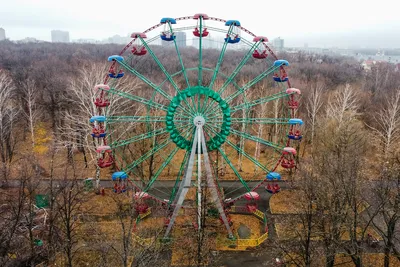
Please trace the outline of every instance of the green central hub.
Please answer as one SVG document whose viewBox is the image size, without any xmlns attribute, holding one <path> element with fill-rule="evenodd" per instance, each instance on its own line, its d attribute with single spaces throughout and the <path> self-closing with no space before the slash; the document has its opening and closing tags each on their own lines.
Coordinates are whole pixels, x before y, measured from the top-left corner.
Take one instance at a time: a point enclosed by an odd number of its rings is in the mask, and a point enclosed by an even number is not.
<svg viewBox="0 0 400 267">
<path fill-rule="evenodd" d="M 188 98 L 193 98 L 197 97 L 199 99 L 203 97 L 203 104 L 206 97 L 208 106 L 215 102 L 216 102 L 221 110 L 222 116 L 222 122 L 219 133 L 213 136 L 212 133 L 208 132 L 203 128 L 210 138 L 206 143 L 209 151 L 217 149 L 224 143 L 230 132 L 231 122 L 230 109 L 228 104 L 221 97 L 218 93 L 206 87 L 200 86 L 195 86 L 183 90 L 172 99 L 167 111 L 166 120 L 166 128 L 170 135 L 171 140 L 179 147 L 183 149 L 190 150 L 192 147 L 192 140 L 188 140 L 184 138 L 176 127 L 174 122 L 175 120 L 176 111 L 180 106 L 182 101 Z M 194 110 L 198 113 L 194 116 L 190 114 L 184 114 L 191 118 L 191 122 L 195 128 L 194 119 L 198 116 L 204 118 L 206 127 L 207 123 L 207 114 L 203 114 L 199 107 Z M 211 114 L 212 116 L 216 114 Z"/>
</svg>

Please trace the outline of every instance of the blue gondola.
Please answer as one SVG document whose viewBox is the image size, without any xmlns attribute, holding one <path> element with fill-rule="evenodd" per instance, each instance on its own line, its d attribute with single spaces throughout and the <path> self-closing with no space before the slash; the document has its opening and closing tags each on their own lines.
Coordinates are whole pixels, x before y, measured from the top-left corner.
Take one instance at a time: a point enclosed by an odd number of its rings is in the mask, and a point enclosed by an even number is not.
<svg viewBox="0 0 400 267">
<path fill-rule="evenodd" d="M 281 175 L 279 173 L 275 172 L 272 172 L 268 173 L 266 177 L 267 179 L 272 181 L 273 180 L 281 180 Z"/>
<path fill-rule="evenodd" d="M 286 77 L 282 79 L 281 77 L 277 76 L 273 76 L 274 81 L 277 82 L 286 82 L 290 79 L 287 77 Z"/>
<path fill-rule="evenodd" d="M 177 37 L 174 35 L 173 34 L 168 37 L 164 34 L 161 34 L 160 36 L 163 41 L 172 41 Z"/>
<path fill-rule="evenodd" d="M 303 123 L 303 121 L 302 120 L 297 118 L 292 118 L 294 119 L 290 119 L 288 123 L 291 125 L 293 125 L 293 130 L 292 128 L 288 135 L 288 138 L 292 140 L 301 140 L 302 138 L 301 132 L 300 131 L 300 127 Z"/>
<path fill-rule="evenodd" d="M 302 135 L 290 135 L 289 133 L 288 137 L 289 139 L 294 140 L 301 140 L 302 139 Z"/>
<path fill-rule="evenodd" d="M 95 121 L 99 122 L 103 122 L 106 121 L 106 117 L 105 116 L 101 116 L 97 115 L 98 116 L 92 116 L 89 121 L 92 123 L 94 123 Z"/>
<path fill-rule="evenodd" d="M 122 171 L 118 171 L 120 172 L 114 172 L 112 175 L 112 180 L 115 181 L 119 179 L 123 180 L 127 179 L 128 175 L 124 172 Z"/>
<path fill-rule="evenodd" d="M 301 125 L 303 124 L 303 121 L 300 119 L 296 118 L 292 118 L 291 120 L 290 118 L 288 123 L 291 125 L 298 125 L 296 124 Z"/>
<path fill-rule="evenodd" d="M 117 78 L 115 79 L 122 78 L 124 76 L 124 72 L 120 72 L 116 74 L 111 72 L 109 72 L 108 76 L 111 78 Z"/>
<path fill-rule="evenodd" d="M 289 62 L 286 60 L 277 60 L 274 62 L 274 66 L 277 67 L 279 67 L 283 65 L 288 66 L 289 66 Z"/>
<path fill-rule="evenodd" d="M 173 18 L 171 18 L 165 17 L 161 19 L 160 23 L 164 24 L 168 22 L 170 22 L 172 24 L 176 24 L 176 20 Z"/>
<path fill-rule="evenodd" d="M 236 26 L 241 26 L 241 25 L 240 21 L 236 20 L 228 20 L 227 22 L 226 20 L 225 26 L 231 26 L 232 24 Z"/>
<path fill-rule="evenodd" d="M 274 194 L 280 192 L 281 188 L 280 187 L 277 183 L 273 184 L 269 183 L 268 184 L 265 188 L 266 191 L 272 194 Z M 273 172 L 269 172 L 266 177 L 268 181 L 281 180 L 281 175 L 279 173 Z"/>
<path fill-rule="evenodd" d="M 119 61 L 123 61 L 124 59 L 122 56 L 118 55 L 113 55 L 108 57 L 108 61 L 112 61 L 114 60 Z"/>
<path fill-rule="evenodd" d="M 92 135 L 91 133 L 92 137 L 97 138 L 104 138 L 106 135 L 106 133 L 96 134 L 92 133 Z"/>
<path fill-rule="evenodd" d="M 225 42 L 227 42 L 233 44 L 240 42 L 241 38 L 239 37 L 237 37 L 233 39 L 231 37 L 227 37 L 226 39 L 225 37 Z"/>
</svg>

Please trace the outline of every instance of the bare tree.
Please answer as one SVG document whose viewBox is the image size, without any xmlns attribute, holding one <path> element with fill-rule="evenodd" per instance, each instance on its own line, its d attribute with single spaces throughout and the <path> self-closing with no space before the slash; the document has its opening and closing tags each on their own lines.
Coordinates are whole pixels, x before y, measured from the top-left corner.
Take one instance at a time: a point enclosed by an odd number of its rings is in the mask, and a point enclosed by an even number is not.
<svg viewBox="0 0 400 267">
<path fill-rule="evenodd" d="M 323 105 L 322 96 L 324 88 L 324 84 L 318 83 L 316 85 L 311 88 L 311 92 L 307 100 L 306 108 L 308 117 L 310 122 L 311 132 L 311 136 L 310 140 L 312 144 L 315 134 L 315 133 L 317 122 L 317 117 L 322 106 Z"/>
<path fill-rule="evenodd" d="M 291 240 L 276 240 L 273 244 L 278 250 L 280 255 L 283 255 L 285 259 L 285 263 L 300 267 L 309 267 L 315 265 L 314 263 L 319 256 L 318 245 L 314 244 L 316 239 L 318 236 L 318 221 L 320 218 L 316 211 L 317 204 L 317 196 L 321 186 L 321 181 L 319 175 L 313 172 L 318 171 L 313 167 L 311 162 L 302 165 L 296 179 L 296 190 L 300 196 L 298 200 L 299 206 L 299 214 L 283 219 L 284 223 L 289 225 L 293 225 L 293 235 Z"/>
<path fill-rule="evenodd" d="M 316 146 L 313 153 L 314 165 L 321 179 L 319 189 L 316 195 L 317 205 L 317 214 L 319 218 L 317 227 L 321 237 L 326 256 L 326 266 L 333 266 L 336 254 L 341 250 L 345 250 L 356 266 L 362 266 L 362 249 L 359 245 L 360 231 L 362 240 L 368 225 L 359 215 L 359 209 L 362 204 L 362 193 L 365 189 L 362 184 L 363 176 L 363 166 L 366 150 L 366 136 L 362 124 L 357 117 L 357 111 L 358 101 L 356 95 L 348 85 L 337 92 L 329 104 L 326 116 L 318 129 L 319 133 L 316 137 Z M 343 232 L 349 233 L 350 241 L 346 242 L 342 241 Z"/>
<path fill-rule="evenodd" d="M 339 126 L 340 126 L 345 118 L 349 119 L 353 119 L 357 112 L 358 106 L 358 102 L 357 104 L 358 99 L 357 95 L 353 88 L 348 84 L 341 88 L 336 92 L 335 92 L 333 97 L 328 103 L 327 114 L 327 118 L 333 119 L 338 122 Z"/>
<path fill-rule="evenodd" d="M 13 159 L 15 147 L 17 142 L 14 129 L 16 121 L 16 118 L 19 112 L 19 108 L 13 99 L 14 99 L 15 87 L 11 78 L 9 74 L 3 70 L 0 70 L 0 150 L 2 177 L 6 182 L 9 175 L 9 170 L 11 163 Z"/>
<path fill-rule="evenodd" d="M 107 70 L 107 66 L 103 64 L 92 64 L 82 68 L 79 75 L 71 79 L 68 94 L 64 99 L 71 107 L 64 112 L 64 124 L 59 128 L 60 136 L 58 143 L 63 147 L 68 147 L 69 161 L 72 156 L 72 151 L 76 149 L 82 153 L 84 158 L 85 165 L 86 169 L 90 163 L 96 165 L 96 173 L 97 189 L 100 174 L 100 170 L 97 164 L 97 155 L 95 151 L 96 146 L 103 145 L 102 139 L 92 138 L 88 119 L 95 115 L 104 115 L 108 116 L 119 115 L 136 115 L 141 110 L 142 106 L 128 98 L 107 96 L 112 108 L 107 108 L 107 114 L 97 114 L 97 108 L 94 102 L 100 93 L 93 90 L 95 85 L 101 83 Z M 117 81 L 114 85 L 118 90 L 128 94 L 139 91 L 142 85 L 136 79 L 124 80 Z M 121 124 L 113 127 L 113 131 L 120 130 L 116 139 L 117 140 L 125 133 L 130 131 L 135 127 L 135 123 Z"/>
<path fill-rule="evenodd" d="M 369 126 L 377 135 L 383 145 L 383 150 L 385 159 L 388 158 L 389 154 L 395 150 L 399 139 L 400 141 L 400 90 L 397 90 L 394 96 L 386 101 L 385 105 L 378 113 L 374 115 L 374 122 L 378 125 L 375 127 Z"/>
<path fill-rule="evenodd" d="M 36 101 L 36 90 L 35 81 L 32 79 L 27 79 L 23 84 L 23 92 L 24 94 L 23 99 L 25 106 L 24 104 L 23 112 L 26 119 L 28 123 L 29 131 L 30 131 L 32 148 L 34 148 L 35 144 L 35 125 L 38 118 L 39 112 L 37 108 Z"/>
<path fill-rule="evenodd" d="M 389 267 L 392 252 L 396 256 L 398 261 L 400 261 L 400 253 L 398 244 L 399 236 L 398 230 L 400 217 L 400 160 L 398 158 L 385 164 L 384 168 L 378 181 L 372 189 L 375 204 L 369 214 L 372 218 L 372 223 L 375 228 L 382 237 L 384 242 L 384 266 Z"/>
<path fill-rule="evenodd" d="M 60 188 L 56 200 L 58 215 L 58 223 L 61 234 L 62 241 L 61 242 L 63 251 L 67 260 L 67 266 L 72 267 L 75 254 L 78 249 L 77 245 L 78 243 L 78 237 L 76 231 L 78 224 L 80 207 L 84 200 L 83 189 L 76 175 L 75 167 L 73 165 L 73 170 L 72 177 L 68 177 L 68 168 L 66 168 L 64 180 L 60 181 Z"/>
</svg>

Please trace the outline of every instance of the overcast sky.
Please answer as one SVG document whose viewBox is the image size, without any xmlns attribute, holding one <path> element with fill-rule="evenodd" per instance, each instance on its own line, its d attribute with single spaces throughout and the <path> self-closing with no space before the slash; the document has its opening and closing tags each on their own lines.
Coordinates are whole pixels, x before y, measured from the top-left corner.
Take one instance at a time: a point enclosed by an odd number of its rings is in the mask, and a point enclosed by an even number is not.
<svg viewBox="0 0 400 267">
<path fill-rule="evenodd" d="M 178 0 L 171 1 L 149 0 L 113 1 L 81 0 L 1 0 L 0 7 L 0 27 L 5 28 L 7 38 L 14 40 L 30 37 L 50 41 L 50 30 L 55 29 L 70 31 L 70 39 L 88 38 L 103 39 L 116 34 L 123 35 L 137 31 L 142 31 L 155 24 L 163 17 L 178 17 L 192 15 L 196 13 L 205 13 L 211 16 L 226 19 L 236 19 L 241 21 L 242 25 L 256 34 L 272 38 L 280 36 L 285 39 L 285 44 L 289 46 L 302 46 L 306 42 L 311 46 L 351 46 L 400 47 L 400 24 L 399 7 L 400 3 L 396 0 L 334 0 L 330 1 L 322 0 L 301 0 L 271 1 L 266 0 L 250 1 L 240 1 L 202 0 L 198 1 Z"/>
</svg>

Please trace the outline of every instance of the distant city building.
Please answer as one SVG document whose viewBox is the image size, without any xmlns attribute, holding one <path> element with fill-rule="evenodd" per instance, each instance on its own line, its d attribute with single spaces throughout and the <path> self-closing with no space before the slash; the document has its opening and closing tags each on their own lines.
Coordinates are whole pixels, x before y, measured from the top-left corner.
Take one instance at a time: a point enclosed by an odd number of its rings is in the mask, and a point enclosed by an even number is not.
<svg viewBox="0 0 400 267">
<path fill-rule="evenodd" d="M 5 30 L 2 28 L 0 28 L 0 41 L 2 41 L 6 39 Z"/>
<path fill-rule="evenodd" d="M 371 71 L 371 70 L 374 64 L 375 66 L 376 62 L 377 61 L 371 60 L 366 60 L 361 63 L 362 68 L 366 71 Z"/>
<path fill-rule="evenodd" d="M 37 43 L 44 42 L 36 39 L 37 38 L 30 37 L 26 37 L 26 38 L 19 40 L 18 43 Z"/>
<path fill-rule="evenodd" d="M 123 44 L 126 44 L 128 43 L 133 39 L 129 37 L 124 37 L 119 35 L 115 35 L 111 37 L 109 37 L 106 41 L 105 39 L 105 43 Z"/>
<path fill-rule="evenodd" d="M 284 39 L 281 39 L 279 36 L 277 39 L 276 37 L 273 41 L 272 39 L 272 45 L 278 50 L 282 50 L 284 47 Z"/>
<path fill-rule="evenodd" d="M 205 49 L 221 49 L 223 45 L 223 37 L 216 38 L 216 37 L 211 35 L 211 32 L 207 37 L 203 37 L 202 40 L 202 48 Z M 195 37 L 192 40 L 192 46 L 198 49 L 199 45 L 199 38 Z M 219 39 L 220 38 L 222 39 Z M 232 46 L 231 47 L 232 49 Z"/>
<path fill-rule="evenodd" d="M 69 43 L 70 41 L 69 33 L 68 31 L 52 30 L 51 32 L 51 36 L 52 42 L 54 42 Z"/>
<path fill-rule="evenodd" d="M 95 39 L 86 39 L 83 38 L 79 39 L 75 39 L 71 41 L 74 43 L 90 43 L 92 44 L 99 43 L 99 41 Z"/>
<path fill-rule="evenodd" d="M 178 46 L 179 47 L 185 47 L 187 46 L 186 41 L 186 32 L 175 32 L 174 35 L 176 36 L 175 39 Z M 164 46 L 174 45 L 173 41 L 165 41 L 160 39 L 161 41 L 161 45 Z"/>
<path fill-rule="evenodd" d="M 176 42 L 179 47 L 186 47 L 186 33 L 184 32 L 176 32 L 175 34 L 176 38 Z"/>
</svg>

